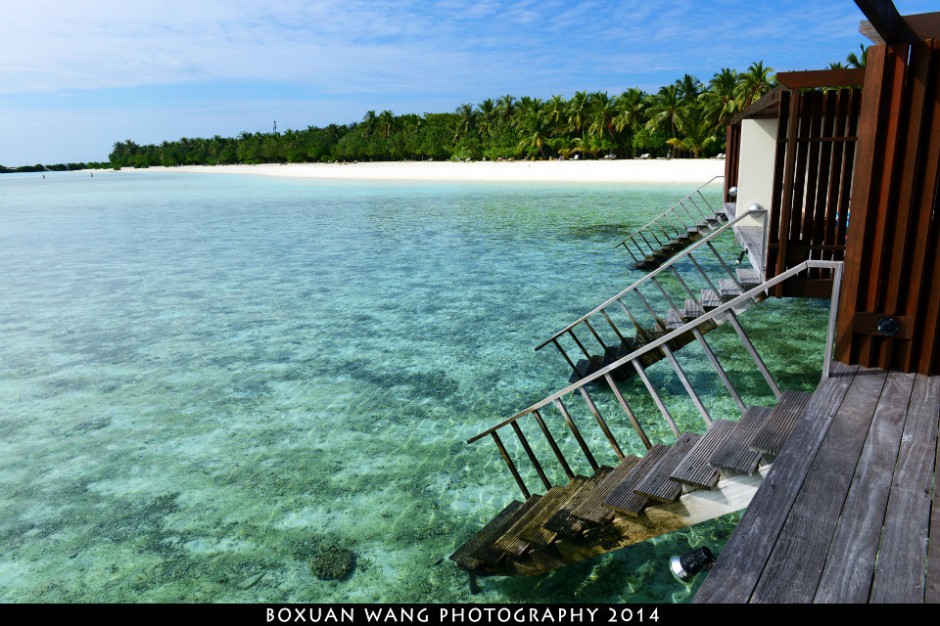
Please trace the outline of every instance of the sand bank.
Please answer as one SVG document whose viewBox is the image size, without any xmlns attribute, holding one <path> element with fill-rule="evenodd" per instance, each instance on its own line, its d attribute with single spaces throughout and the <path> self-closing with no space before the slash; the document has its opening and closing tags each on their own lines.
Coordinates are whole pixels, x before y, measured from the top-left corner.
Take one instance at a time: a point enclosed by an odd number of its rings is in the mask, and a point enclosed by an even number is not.
<svg viewBox="0 0 940 626">
<path fill-rule="evenodd" d="M 388 162 L 336 164 L 272 164 L 174 167 L 172 171 L 245 174 L 322 179 L 363 180 L 531 182 L 606 182 L 703 183 L 724 172 L 724 161 L 719 159 L 674 159 L 670 160 L 644 160 L 471 162 Z"/>
</svg>

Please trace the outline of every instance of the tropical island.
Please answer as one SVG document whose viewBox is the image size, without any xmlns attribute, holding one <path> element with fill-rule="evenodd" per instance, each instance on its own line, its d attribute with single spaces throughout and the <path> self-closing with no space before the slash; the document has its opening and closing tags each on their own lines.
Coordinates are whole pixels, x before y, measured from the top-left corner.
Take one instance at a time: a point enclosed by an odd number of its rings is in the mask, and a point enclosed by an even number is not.
<svg viewBox="0 0 940 626">
<path fill-rule="evenodd" d="M 260 164 L 265 163 L 324 163 L 370 161 L 481 161 L 570 159 L 690 158 L 711 157 L 723 154 L 725 147 L 724 130 L 731 119 L 770 91 L 777 83 L 773 70 L 757 60 L 744 72 L 724 67 L 706 83 L 688 74 L 652 94 L 633 87 L 614 97 L 605 92 L 578 91 L 569 99 L 557 94 L 546 100 L 508 94 L 476 104 L 464 103 L 451 113 L 395 114 L 390 110 L 368 110 L 359 122 L 277 132 L 276 125 L 271 133 L 242 131 L 237 137 L 186 138 L 142 146 L 130 139 L 116 142 L 106 161 L 0 167 L 0 173 L 14 173 L 94 169 L 147 168 L 155 166 Z M 830 69 L 865 66 L 865 48 L 859 54 L 849 53 L 845 63 L 831 63 Z"/>
</svg>

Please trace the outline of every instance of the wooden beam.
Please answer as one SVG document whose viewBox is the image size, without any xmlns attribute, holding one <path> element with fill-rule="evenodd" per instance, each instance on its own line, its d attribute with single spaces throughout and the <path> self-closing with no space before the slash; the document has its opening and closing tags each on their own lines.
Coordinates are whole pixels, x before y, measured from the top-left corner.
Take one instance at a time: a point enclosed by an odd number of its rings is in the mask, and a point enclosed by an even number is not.
<svg viewBox="0 0 940 626">
<path fill-rule="evenodd" d="M 783 72 L 776 73 L 777 80 L 788 89 L 852 86 L 864 86 L 865 68 L 852 69 L 820 70 Z"/>
<path fill-rule="evenodd" d="M 917 37 L 900 14 L 891 0 L 855 0 L 856 4 L 868 19 L 872 27 L 882 39 L 881 43 L 893 44 L 913 41 Z"/>
<path fill-rule="evenodd" d="M 903 20 L 913 33 L 913 39 L 918 40 L 935 39 L 940 38 L 940 13 L 925 13 L 921 14 L 903 16 Z M 872 24 L 868 21 L 862 21 L 859 28 L 859 32 L 876 44 L 880 45 L 886 42 Z"/>
<path fill-rule="evenodd" d="M 778 85 L 754 103 L 731 119 L 729 125 L 739 124 L 743 119 L 758 118 L 770 118 L 777 117 L 783 91 L 789 91 L 784 85 Z"/>
</svg>

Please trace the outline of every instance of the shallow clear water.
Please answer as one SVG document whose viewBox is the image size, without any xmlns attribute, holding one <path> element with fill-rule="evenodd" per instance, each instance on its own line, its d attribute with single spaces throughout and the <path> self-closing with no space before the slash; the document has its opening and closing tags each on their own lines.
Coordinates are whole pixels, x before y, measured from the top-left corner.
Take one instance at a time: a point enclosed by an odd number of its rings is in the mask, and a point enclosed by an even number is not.
<svg viewBox="0 0 940 626">
<path fill-rule="evenodd" d="M 694 591 L 668 575 L 667 556 L 701 544 L 720 549 L 738 517 L 713 521 L 538 578 L 472 580 L 445 558 L 515 496 L 516 486 L 490 443 L 466 445 L 464 440 L 567 384 L 566 364 L 555 353 L 531 350 L 552 333 L 639 277 L 612 244 L 695 187 L 688 185 L 531 185 L 333 182 L 212 175 L 118 172 L 0 177 L 0 573 L 0 601 L 13 602 L 332 602 L 541 602 L 686 601 Z M 818 379 L 828 302 L 771 300 L 741 317 L 784 387 L 810 389 Z M 313 575 L 308 562 L 324 545 L 341 545 L 356 553 L 356 570 L 346 581 L 323 581 Z M 739 353 L 729 353 L 728 366 L 754 403 L 773 402 Z M 668 438 L 651 402 L 636 398 L 654 438 Z M 691 351 L 682 363 L 707 388 L 708 371 Z M 666 373 L 650 368 L 670 399 L 683 391 Z M 717 390 L 704 398 L 716 417 L 729 406 Z M 616 420 L 624 447 L 639 452 L 639 445 Z M 717 347 L 733 343 L 723 328 L 712 333 Z M 678 420 L 695 420 L 691 411 L 678 408 Z"/>
</svg>

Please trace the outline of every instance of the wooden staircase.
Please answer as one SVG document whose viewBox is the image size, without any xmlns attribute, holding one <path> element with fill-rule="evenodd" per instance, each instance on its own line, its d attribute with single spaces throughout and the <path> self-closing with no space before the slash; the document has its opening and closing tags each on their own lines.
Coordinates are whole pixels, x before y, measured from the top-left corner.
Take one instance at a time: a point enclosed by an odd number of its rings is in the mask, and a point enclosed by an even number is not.
<svg viewBox="0 0 940 626">
<path fill-rule="evenodd" d="M 617 549 L 681 527 L 657 527 L 650 520 L 649 510 L 679 501 L 680 497 L 695 490 L 720 490 L 719 476 L 726 480 L 738 474 L 756 474 L 759 464 L 767 465 L 774 457 L 755 447 L 755 442 L 767 440 L 783 443 L 811 397 L 809 393 L 785 392 L 775 408 L 748 407 L 744 418 L 737 422 L 718 420 L 702 435 L 686 432 L 672 446 L 657 444 L 644 457 L 626 456 L 616 468 L 603 467 L 591 478 L 576 476 L 564 487 L 553 487 L 543 495 L 533 494 L 523 502 L 513 501 L 450 557 L 461 568 L 482 575 L 535 575 L 601 553 Z M 625 521 L 632 531 L 639 525 L 645 530 L 633 536 L 619 532 Z M 598 553 L 597 537 L 604 537 L 606 542 Z"/>
<path fill-rule="evenodd" d="M 624 248 L 633 259 L 633 268 L 641 270 L 651 270 L 657 268 L 676 254 L 701 238 L 717 229 L 723 222 L 727 221 L 727 214 L 720 208 L 714 209 L 702 192 L 704 188 L 725 177 L 716 176 L 630 235 L 616 246 Z"/>
<path fill-rule="evenodd" d="M 730 301 L 761 283 L 760 271 L 750 266 L 735 266 L 736 262 L 729 258 L 729 250 L 735 250 L 736 226 L 746 220 L 765 219 L 766 212 L 761 210 L 744 213 L 678 254 L 655 270 L 555 334 L 535 349 L 540 350 L 550 344 L 556 348 L 572 370 L 570 383 L 582 379 Z M 699 336 L 709 332 L 764 299 L 765 293 L 757 293 L 738 303 L 732 311 L 698 326 L 695 332 L 688 331 L 671 338 L 665 348 L 645 353 L 639 362 L 645 368 L 692 342 L 705 342 Z M 621 380 L 637 373 L 633 367 L 627 367 L 614 372 L 614 378 Z"/>
<path fill-rule="evenodd" d="M 763 221 L 767 213 L 761 209 L 738 214 L 660 264 L 657 268 L 554 335 L 535 349 L 553 344 L 574 372 L 568 386 L 467 440 L 492 439 L 523 497 L 509 504 L 450 557 L 462 568 L 480 574 L 523 575 L 542 573 L 745 507 L 805 406 L 806 395 L 782 391 L 736 317 L 764 298 L 770 289 L 796 275 L 823 269 L 834 273 L 833 292 L 841 280 L 841 263 L 808 260 L 766 281 L 759 267 L 736 266 L 728 257 L 741 241 L 736 227 Z M 746 405 L 704 335 L 721 324 L 728 324 L 779 404 L 772 408 Z M 724 389 L 741 413 L 740 420 L 712 418 L 674 353 L 693 341 L 699 345 Z M 701 434 L 680 429 L 646 369 L 660 361 L 667 361 L 705 424 Z M 617 380 L 636 375 L 676 439 L 670 444 L 652 442 Z M 601 406 L 622 411 L 647 453 L 643 457 L 625 453 L 618 440 L 592 396 L 597 386 L 612 393 Z M 614 468 L 599 464 L 589 445 L 605 439 L 618 460 Z M 577 446 L 593 475 L 576 475 L 564 451 Z M 561 447 L 547 422 L 561 417 L 566 439 Z M 521 425 L 537 431 L 544 439 L 532 446 Z M 535 474 L 544 488 L 533 494 L 525 480 Z M 827 346 L 831 346 L 836 312 L 831 311 Z M 520 473 L 517 463 L 523 454 L 532 471 Z M 586 438 L 581 429 L 591 428 L 589 414 L 599 431 Z M 584 356 L 576 361 L 568 354 L 575 349 Z M 505 436 L 515 437 L 514 446 L 506 447 Z M 828 353 L 824 362 L 824 375 L 830 370 Z M 555 473 L 546 471 L 544 464 L 554 463 Z M 763 257 L 749 254 L 750 262 Z"/>
</svg>

